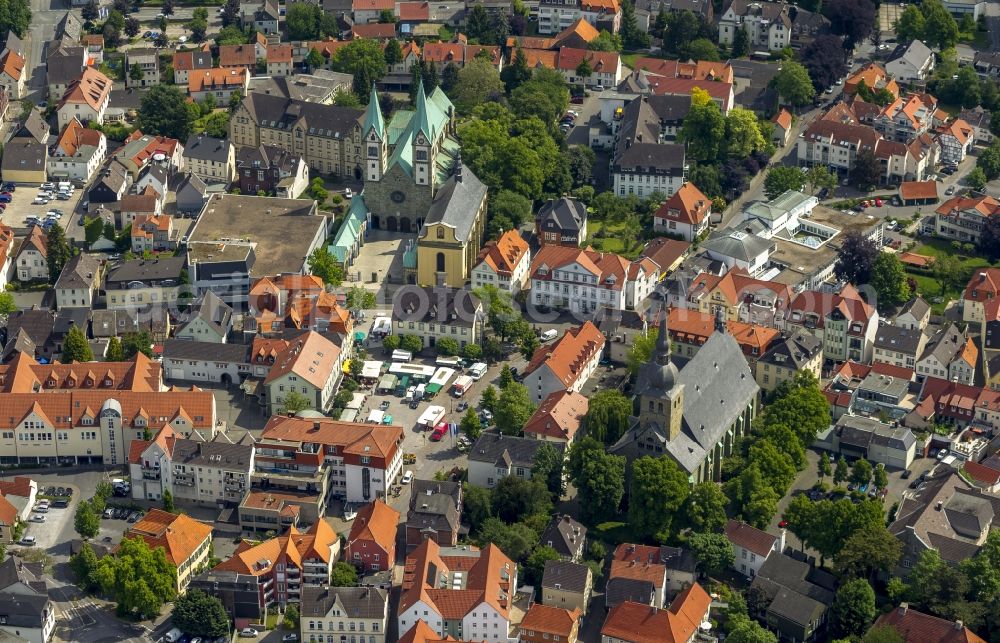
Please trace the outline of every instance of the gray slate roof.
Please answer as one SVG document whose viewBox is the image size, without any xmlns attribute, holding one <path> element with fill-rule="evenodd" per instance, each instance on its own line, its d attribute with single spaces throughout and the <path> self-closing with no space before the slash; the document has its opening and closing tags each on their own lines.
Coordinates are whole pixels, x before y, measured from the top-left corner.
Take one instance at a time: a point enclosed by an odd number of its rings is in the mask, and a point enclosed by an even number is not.
<svg viewBox="0 0 1000 643">
<path fill-rule="evenodd" d="M 548 523 L 539 540 L 543 544 L 550 544 L 560 555 L 571 557 L 577 554 L 586 538 L 588 529 L 569 515 L 557 515 Z M 541 440 L 531 440 L 541 442 Z"/>
<path fill-rule="evenodd" d="M 759 360 L 774 365 L 795 370 L 799 370 L 822 350 L 822 342 L 812 334 L 803 329 L 799 329 L 790 336 L 783 336 L 771 346 Z"/>
<path fill-rule="evenodd" d="M 469 240 L 475 220 L 475 215 L 479 210 L 487 194 L 487 188 L 468 167 L 463 167 L 458 160 L 454 173 L 439 188 L 425 218 L 424 227 L 420 233 L 421 238 L 426 235 L 427 226 L 440 223 L 455 229 L 456 238 L 460 241 Z"/>
<path fill-rule="evenodd" d="M 556 226 L 560 231 L 579 233 L 585 225 L 587 220 L 586 206 L 578 200 L 570 197 L 564 197 L 557 199 L 551 199 L 541 206 L 536 217 L 539 226 L 542 230 L 551 229 L 550 224 Z"/>
<path fill-rule="evenodd" d="M 725 433 L 756 396 L 759 388 L 735 339 L 726 332 L 715 332 L 676 376 L 676 384 L 684 386 L 682 430 L 676 439 L 668 441 L 666 428 L 655 424 L 640 426 L 637 422 L 608 450 L 613 453 L 630 452 L 636 440 L 647 430 L 653 431 L 663 447 L 689 474 L 695 472 L 705 459 L 709 450 L 715 448 Z M 643 384 L 637 381 L 636 390 L 642 390 Z"/>
<path fill-rule="evenodd" d="M 915 437 L 909 429 L 904 427 L 895 427 L 867 417 L 850 415 L 843 415 L 836 424 L 840 442 L 868 449 L 872 445 L 878 445 L 901 450 L 908 450 L 916 441 Z"/>
<path fill-rule="evenodd" d="M 213 361 L 221 363 L 231 363 L 244 364 L 249 363 L 249 346 L 240 344 L 209 342 L 202 342 L 183 339 L 168 339 L 164 342 L 163 355 L 165 360 L 173 359 L 203 361 Z"/>
<path fill-rule="evenodd" d="M 798 625 L 805 625 L 819 618 L 834 600 L 834 581 L 831 575 L 816 569 L 811 568 L 809 564 L 782 554 L 768 556 L 754 580 L 751 587 L 759 589 L 770 602 L 768 610 Z"/>
<path fill-rule="evenodd" d="M 42 595 L 47 594 L 47 583 L 42 579 L 43 571 L 41 565 L 36 563 L 25 563 L 17 558 L 11 557 L 0 563 L 0 593 L 15 584 L 20 583 Z"/>
<path fill-rule="evenodd" d="M 469 290 L 442 286 L 434 287 L 416 287 L 410 286 L 397 293 L 393 300 L 393 320 L 435 323 L 447 321 L 450 325 L 471 327 L 475 324 L 477 312 L 482 306 L 478 298 Z M 454 312 L 455 318 L 451 318 Z"/>
<path fill-rule="evenodd" d="M 702 244 L 702 249 L 720 256 L 730 257 L 745 262 L 751 261 L 774 245 L 772 241 L 754 234 L 749 234 L 740 230 L 728 228 L 713 232 Z"/>
<path fill-rule="evenodd" d="M 878 328 L 874 344 L 875 348 L 912 355 L 915 355 L 923 338 L 923 332 L 920 328 L 911 329 L 888 325 L 883 325 Z"/>
<path fill-rule="evenodd" d="M 532 467 L 535 456 L 540 447 L 545 444 L 550 444 L 561 451 L 565 445 L 552 443 L 534 439 L 509 436 L 496 432 L 487 431 L 482 433 L 470 449 L 468 457 L 470 461 L 483 462 L 505 467 L 512 466 Z"/>
<path fill-rule="evenodd" d="M 174 441 L 172 462 L 200 466 L 207 466 L 225 469 L 240 470 L 249 468 L 254 447 L 250 445 L 232 443 L 221 434 L 211 441 L 191 439 L 178 439 Z"/>
<path fill-rule="evenodd" d="M 913 65 L 919 69 L 927 62 L 928 58 L 933 56 L 932 50 L 919 40 L 914 40 L 907 45 L 900 44 L 890 56 L 887 62 L 893 62 L 901 59 L 907 63 Z"/>
<path fill-rule="evenodd" d="M 107 277 L 107 288 L 122 287 L 130 281 L 156 282 L 168 279 L 178 280 L 187 260 L 184 256 L 167 256 L 150 260 L 138 259 L 122 263 L 111 270 Z"/>
<path fill-rule="evenodd" d="M 47 143 L 51 135 L 50 127 L 39 108 L 36 107 L 32 109 L 22 125 L 16 130 L 12 138 L 30 138 L 39 143 Z"/>
<path fill-rule="evenodd" d="M 81 77 L 85 52 L 85 48 L 74 42 L 63 40 L 56 47 L 52 48 L 47 58 L 46 65 L 47 83 L 52 84 L 63 84 L 67 85 Z"/>
<path fill-rule="evenodd" d="M 349 136 L 355 126 L 359 126 L 364 113 L 362 109 L 291 100 L 282 96 L 270 95 L 258 93 L 250 93 L 245 97 L 243 102 L 254 119 L 262 128 L 290 130 L 292 125 L 302 120 L 307 128 L 316 131 L 310 131 L 310 136 L 344 139 Z"/>
<path fill-rule="evenodd" d="M 326 587 L 305 584 L 302 588 L 301 617 L 325 617 L 339 603 L 349 618 L 358 618 L 378 620 L 386 619 L 389 594 L 386 590 L 375 587 Z"/>
<path fill-rule="evenodd" d="M 184 147 L 184 157 L 199 160 L 220 163 L 225 163 L 228 161 L 230 144 L 227 138 L 217 138 L 202 134 L 196 134 L 189 137 Z"/>
<path fill-rule="evenodd" d="M 949 365 L 963 349 L 967 339 L 965 335 L 956 325 L 950 323 L 937 331 L 928 341 L 919 359 L 921 361 L 933 355 L 944 365 Z"/>
<path fill-rule="evenodd" d="M 43 626 L 45 612 L 52 609 L 48 595 L 29 595 L 0 593 L 0 617 L 7 628 L 27 628 L 38 629 Z"/>
<path fill-rule="evenodd" d="M 94 278 L 99 273 L 102 263 L 101 256 L 84 253 L 80 253 L 72 258 L 64 267 L 55 285 L 55 290 L 66 289 L 89 289 L 94 283 Z"/>
<path fill-rule="evenodd" d="M 432 529 L 436 531 L 458 531 L 460 526 L 460 512 L 458 507 L 461 497 L 461 483 L 445 481 L 423 480 L 413 479 L 406 525 L 420 529 Z"/>
<path fill-rule="evenodd" d="M 47 153 L 47 146 L 30 138 L 12 139 L 4 148 L 2 160 L 0 166 L 4 172 L 29 171 L 44 171 L 46 167 Z"/>
<path fill-rule="evenodd" d="M 194 315 L 177 330 L 180 330 L 195 318 L 201 319 L 218 333 L 224 337 L 229 330 L 234 310 L 211 290 L 207 290 L 193 305 Z"/>
<path fill-rule="evenodd" d="M 926 300 L 919 296 L 916 296 L 907 301 L 897 315 L 897 319 L 900 315 L 908 314 L 917 319 L 923 318 L 930 310 L 930 305 Z"/>
<path fill-rule="evenodd" d="M 653 602 L 656 591 L 653 582 L 622 577 L 616 577 L 608 580 L 605 592 L 605 603 L 609 608 L 627 601 L 635 602 L 648 605 Z"/>
<path fill-rule="evenodd" d="M 587 579 L 590 568 L 584 565 L 567 561 L 557 560 L 551 560 L 545 562 L 542 581 L 542 588 L 558 588 L 565 591 L 583 594 L 586 588 Z"/>
</svg>

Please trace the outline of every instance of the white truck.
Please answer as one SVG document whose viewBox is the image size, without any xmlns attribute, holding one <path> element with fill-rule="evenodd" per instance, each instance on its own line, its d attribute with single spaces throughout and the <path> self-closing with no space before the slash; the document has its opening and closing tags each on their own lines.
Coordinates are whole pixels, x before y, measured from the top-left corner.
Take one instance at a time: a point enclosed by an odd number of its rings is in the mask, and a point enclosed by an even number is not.
<svg viewBox="0 0 1000 643">
<path fill-rule="evenodd" d="M 419 427 L 425 430 L 433 429 L 436 424 L 445 416 L 446 411 L 444 407 L 433 405 L 427 408 L 419 418 L 417 423 Z"/>
<path fill-rule="evenodd" d="M 474 381 L 478 381 L 486 374 L 487 370 L 487 364 L 479 362 L 481 363 L 476 363 L 469 367 L 468 373 Z"/>
<path fill-rule="evenodd" d="M 474 380 L 471 376 L 464 375 L 457 378 L 453 384 L 452 389 L 452 394 L 457 398 L 462 398 L 472 385 Z"/>
</svg>

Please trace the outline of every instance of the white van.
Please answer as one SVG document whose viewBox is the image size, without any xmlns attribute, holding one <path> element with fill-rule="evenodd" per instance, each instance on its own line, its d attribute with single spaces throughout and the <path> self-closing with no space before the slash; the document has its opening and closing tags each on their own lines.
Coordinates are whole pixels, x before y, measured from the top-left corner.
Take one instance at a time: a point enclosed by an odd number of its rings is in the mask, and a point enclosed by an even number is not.
<svg viewBox="0 0 1000 643">
<path fill-rule="evenodd" d="M 412 354 L 411 352 L 399 349 L 395 349 L 392 354 L 392 361 L 397 362 L 410 362 L 412 359 Z"/>
<path fill-rule="evenodd" d="M 174 643 L 183 637 L 183 633 L 180 629 L 175 627 L 166 633 L 164 639 L 169 643 Z"/>
<path fill-rule="evenodd" d="M 487 364 L 478 362 L 468 368 L 468 373 L 474 381 L 478 381 L 486 374 L 487 370 Z"/>
<path fill-rule="evenodd" d="M 558 336 L 558 332 L 554 329 L 549 329 L 540 334 L 540 341 L 543 343 L 554 340 Z"/>
</svg>

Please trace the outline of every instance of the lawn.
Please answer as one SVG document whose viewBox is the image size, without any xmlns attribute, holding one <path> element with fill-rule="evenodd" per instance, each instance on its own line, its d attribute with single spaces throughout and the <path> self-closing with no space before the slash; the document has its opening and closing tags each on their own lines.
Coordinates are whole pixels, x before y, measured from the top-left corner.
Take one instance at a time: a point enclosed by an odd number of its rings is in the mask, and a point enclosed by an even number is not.
<svg viewBox="0 0 1000 643">
<path fill-rule="evenodd" d="M 974 254 L 970 255 L 957 251 L 951 246 L 951 242 L 943 239 L 926 239 L 914 248 L 913 253 L 936 257 L 952 256 L 958 259 L 963 275 L 962 284 L 957 286 L 951 286 L 942 293 L 940 285 L 937 280 L 925 272 L 908 270 L 908 275 L 916 281 L 918 292 L 932 304 L 932 313 L 941 315 L 949 301 L 961 298 L 965 281 L 977 269 L 989 266 L 989 262 L 983 257 Z"/>
<path fill-rule="evenodd" d="M 588 236 L 585 242 L 599 252 L 608 252 L 618 254 L 629 259 L 636 259 L 643 247 L 642 241 L 637 239 L 630 248 L 626 249 L 624 242 L 619 233 L 624 228 L 624 224 L 607 224 L 603 222 L 593 222 L 593 231 L 588 231 Z"/>
<path fill-rule="evenodd" d="M 635 68 L 635 61 L 640 57 L 649 56 L 646 54 L 637 52 L 635 53 L 629 53 L 621 55 L 622 64 L 634 70 Z"/>
</svg>

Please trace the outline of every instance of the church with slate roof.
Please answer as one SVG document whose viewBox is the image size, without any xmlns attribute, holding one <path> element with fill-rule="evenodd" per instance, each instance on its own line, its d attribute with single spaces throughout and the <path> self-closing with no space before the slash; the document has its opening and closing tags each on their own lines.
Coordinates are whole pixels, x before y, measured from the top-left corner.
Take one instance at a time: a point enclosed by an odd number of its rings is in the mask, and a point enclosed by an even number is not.
<svg viewBox="0 0 1000 643">
<path fill-rule="evenodd" d="M 609 450 L 612 454 L 625 456 L 630 464 L 639 457 L 669 455 L 689 477 L 692 483 L 721 480 L 722 459 L 732 454 L 735 441 L 748 433 L 757 409 L 759 388 L 735 339 L 726 332 L 725 321 L 717 320 L 716 330 L 688 363 L 680 370 L 672 361 L 666 309 L 661 314 L 657 344 L 649 361 L 639 368 L 634 392 L 637 416 L 632 418 L 630 428 Z"/>
</svg>

